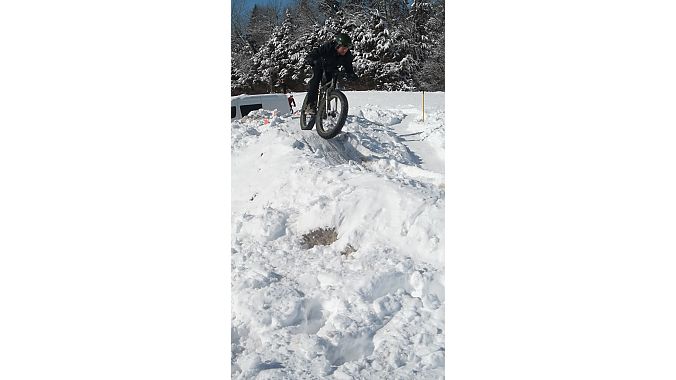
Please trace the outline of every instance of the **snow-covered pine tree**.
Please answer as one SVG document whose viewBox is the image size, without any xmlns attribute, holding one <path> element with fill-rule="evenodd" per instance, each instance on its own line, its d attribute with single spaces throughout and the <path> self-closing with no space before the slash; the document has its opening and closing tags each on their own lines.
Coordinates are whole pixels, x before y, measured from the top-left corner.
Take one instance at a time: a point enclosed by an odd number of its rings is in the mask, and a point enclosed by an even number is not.
<svg viewBox="0 0 676 380">
<path fill-rule="evenodd" d="M 327 19 L 321 27 L 318 32 L 318 39 L 320 42 L 320 44 L 324 42 L 330 41 L 335 38 L 338 33 L 343 32 L 350 34 L 351 29 L 353 29 L 354 22 L 349 21 L 344 11 L 340 10 L 332 17 Z"/>
<path fill-rule="evenodd" d="M 319 0 L 318 5 L 320 16 L 319 22 L 324 23 L 328 19 L 333 18 L 340 8 L 340 2 L 337 0 Z"/>
<path fill-rule="evenodd" d="M 317 3 L 323 9 L 339 0 L 297 0 L 296 6 L 284 14 L 282 26 L 268 29 L 269 37 L 255 54 L 243 45 L 233 43 L 233 88 L 238 86 L 251 93 L 278 90 L 278 81 L 283 79 L 292 91 L 304 91 L 311 74 L 310 67 L 302 63 L 310 50 L 331 39 L 339 32 L 347 32 L 352 38 L 355 70 L 362 80 L 354 85 L 343 83 L 347 89 L 407 90 L 417 87 L 432 90 L 443 88 L 443 34 L 444 0 L 414 0 L 410 13 L 404 5 L 407 0 L 342 0 L 339 10 L 327 17 L 321 27 L 313 22 L 324 15 L 316 12 Z M 364 4 L 376 4 L 377 8 L 367 8 Z M 305 31 L 301 26 L 305 22 Z M 248 59 L 248 64 L 241 62 Z"/>
<path fill-rule="evenodd" d="M 326 42 L 320 36 L 320 29 L 319 25 L 315 24 L 307 31 L 299 37 L 291 48 L 292 53 L 290 56 L 292 62 L 297 64 L 299 68 L 296 74 L 292 75 L 290 87 L 297 91 L 305 91 L 308 83 L 312 75 L 312 71 L 310 66 L 304 64 L 304 60 L 313 48 L 318 47 L 321 43 Z"/>
<path fill-rule="evenodd" d="M 408 19 L 411 36 L 410 36 L 414 43 L 414 57 L 418 60 L 424 60 L 433 44 L 433 36 L 430 35 L 430 29 L 428 25 L 434 16 L 431 0 L 413 0 Z"/>
<path fill-rule="evenodd" d="M 407 0 L 387 0 L 391 3 L 390 7 L 390 11 L 392 16 L 392 20 L 398 23 L 403 24 L 408 16 L 409 10 L 408 4 Z"/>
<path fill-rule="evenodd" d="M 435 40 L 440 37 L 444 35 L 445 31 L 444 29 L 445 21 L 445 0 L 431 0 L 432 6 L 432 16 L 427 24 L 427 28 L 429 29 L 429 33 L 432 35 Z"/>
<path fill-rule="evenodd" d="M 271 32 L 278 22 L 277 12 L 273 7 L 254 5 L 247 27 L 246 34 L 250 36 L 253 50 L 257 51 L 266 43 L 270 36 Z"/>
<path fill-rule="evenodd" d="M 292 13 L 297 25 L 297 31 L 301 33 L 306 33 L 312 30 L 319 22 L 319 17 L 317 7 L 316 0 L 296 0 Z"/>
<path fill-rule="evenodd" d="M 250 36 L 246 35 L 242 23 L 234 16 L 231 23 L 231 88 L 234 96 L 246 91 L 249 86 L 250 78 L 249 79 L 250 64 L 253 53 Z"/>
<path fill-rule="evenodd" d="M 294 75 L 301 69 L 299 63 L 297 55 L 294 49 L 297 48 L 296 39 L 294 35 L 295 31 L 294 19 L 289 9 L 286 9 L 282 24 L 273 36 L 279 43 L 272 52 L 273 63 L 275 61 L 279 68 L 278 76 L 280 82 L 283 81 L 290 87 Z"/>
<path fill-rule="evenodd" d="M 250 76 L 250 64 L 253 53 L 249 45 L 246 41 L 242 41 L 240 37 L 233 34 L 231 37 L 231 88 L 234 96 L 246 91 L 249 87 L 251 83 Z"/>
<path fill-rule="evenodd" d="M 414 43 L 416 55 L 419 61 L 419 68 L 415 74 L 416 87 L 423 90 L 432 91 L 440 91 L 444 89 L 444 16 L 445 18 L 444 0 L 414 0 L 413 6 L 409 20 L 412 32 L 414 36 Z"/>
<path fill-rule="evenodd" d="M 361 89 L 398 90 L 408 89 L 412 84 L 412 71 L 415 65 L 409 51 L 409 45 L 402 30 L 396 25 L 391 25 L 378 10 L 369 10 L 365 12 L 363 11 L 346 15 L 346 20 L 344 30 L 352 36 L 353 42 L 354 66 L 362 81 L 354 88 Z"/>
<path fill-rule="evenodd" d="M 385 18 L 388 22 L 393 23 L 398 22 L 404 20 L 408 12 L 408 8 L 406 0 L 365 0 L 366 8 L 378 10 L 379 14 Z"/>
<path fill-rule="evenodd" d="M 426 60 L 421 63 L 419 71 L 415 74 L 416 86 L 419 90 L 432 91 L 445 91 L 445 78 L 444 71 L 445 67 L 444 42 L 444 35 L 442 34 L 439 41 Z"/>
<path fill-rule="evenodd" d="M 281 91 L 281 82 L 284 81 L 290 90 L 305 90 L 304 79 L 311 74 L 303 62 L 310 49 L 316 45 L 317 33 L 316 25 L 309 33 L 297 38 L 295 34 L 296 26 L 292 13 L 287 9 L 281 26 L 275 28 L 271 37 L 259 52 L 255 54 L 252 60 L 251 72 L 256 76 L 254 87 L 272 92 Z"/>
<path fill-rule="evenodd" d="M 252 59 L 251 70 L 251 74 L 253 78 L 253 90 L 258 93 L 261 92 L 273 92 L 277 79 L 279 68 L 274 56 L 277 44 L 281 43 L 280 28 L 275 27 L 271 36 L 267 41 L 255 54 Z"/>
</svg>

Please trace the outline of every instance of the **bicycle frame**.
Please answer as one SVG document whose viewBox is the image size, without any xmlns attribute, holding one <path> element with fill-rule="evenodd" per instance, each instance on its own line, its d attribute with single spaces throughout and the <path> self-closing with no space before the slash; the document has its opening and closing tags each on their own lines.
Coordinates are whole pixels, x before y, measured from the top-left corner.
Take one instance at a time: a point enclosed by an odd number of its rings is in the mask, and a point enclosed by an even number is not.
<svg viewBox="0 0 676 380">
<path fill-rule="evenodd" d="M 328 103 L 326 98 L 327 94 L 336 89 L 337 85 L 339 72 L 335 72 L 330 80 L 326 80 L 326 73 L 324 73 L 321 82 L 319 94 L 318 105 L 328 107 Z"/>
<path fill-rule="evenodd" d="M 337 83 L 337 72 L 330 81 L 325 80 L 325 73 L 324 75 L 321 86 L 320 87 L 320 97 L 319 95 L 320 100 L 325 97 L 327 93 L 336 89 Z"/>
</svg>

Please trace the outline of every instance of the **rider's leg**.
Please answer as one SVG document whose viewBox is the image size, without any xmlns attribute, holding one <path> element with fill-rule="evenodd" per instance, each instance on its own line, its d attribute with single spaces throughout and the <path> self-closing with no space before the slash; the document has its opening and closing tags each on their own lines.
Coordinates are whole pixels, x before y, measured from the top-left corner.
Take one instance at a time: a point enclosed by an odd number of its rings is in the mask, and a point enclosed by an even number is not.
<svg viewBox="0 0 676 380">
<path fill-rule="evenodd" d="M 320 83 L 322 76 L 322 70 L 320 66 L 312 66 L 313 75 L 309 82 L 307 95 L 308 99 L 308 108 L 305 112 L 313 111 L 312 113 L 316 112 L 316 106 L 319 88 Z"/>
</svg>

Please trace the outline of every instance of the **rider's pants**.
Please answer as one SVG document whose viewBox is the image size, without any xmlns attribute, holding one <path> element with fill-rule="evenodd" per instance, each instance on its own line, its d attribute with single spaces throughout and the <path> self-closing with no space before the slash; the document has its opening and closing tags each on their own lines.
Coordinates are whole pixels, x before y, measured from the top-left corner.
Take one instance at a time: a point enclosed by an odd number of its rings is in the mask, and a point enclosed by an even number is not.
<svg viewBox="0 0 676 380">
<path fill-rule="evenodd" d="M 323 72 L 321 65 L 316 65 L 312 67 L 313 75 L 309 82 L 307 94 L 308 99 L 308 103 L 317 104 L 317 100 L 319 88 Z M 333 73 L 329 71 L 326 71 L 326 80 L 329 81 L 333 78 Z"/>
</svg>

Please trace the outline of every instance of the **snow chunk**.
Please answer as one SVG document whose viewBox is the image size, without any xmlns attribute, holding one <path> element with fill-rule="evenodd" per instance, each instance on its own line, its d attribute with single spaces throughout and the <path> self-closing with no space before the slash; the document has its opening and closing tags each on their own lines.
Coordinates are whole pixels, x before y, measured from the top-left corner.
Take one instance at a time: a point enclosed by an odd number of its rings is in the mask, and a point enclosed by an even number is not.
<svg viewBox="0 0 676 380">
<path fill-rule="evenodd" d="M 239 120 L 233 120 L 231 126 L 231 134 L 232 138 L 231 143 L 231 149 L 239 148 L 248 145 L 251 139 L 259 136 L 267 129 L 274 127 L 283 122 L 277 111 L 270 111 L 262 109 L 253 111 Z"/>
<path fill-rule="evenodd" d="M 374 105 L 368 104 L 361 107 L 360 115 L 366 119 L 376 124 L 384 126 L 390 126 L 396 124 L 401 123 L 405 116 L 403 112 L 399 110 L 393 110 L 383 109 Z"/>
<path fill-rule="evenodd" d="M 286 234 L 286 225 L 288 216 L 283 212 L 272 208 L 266 207 L 262 213 L 253 215 L 248 213 L 243 215 L 243 219 L 237 222 L 236 227 L 239 233 L 243 235 L 248 235 L 256 239 L 264 241 L 269 241 L 277 239 Z"/>
</svg>

